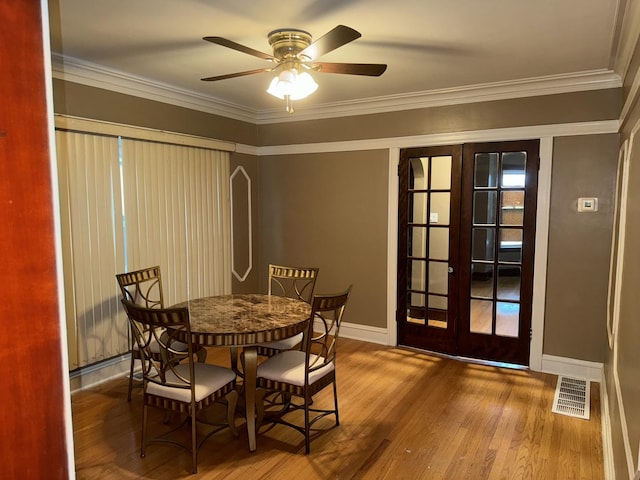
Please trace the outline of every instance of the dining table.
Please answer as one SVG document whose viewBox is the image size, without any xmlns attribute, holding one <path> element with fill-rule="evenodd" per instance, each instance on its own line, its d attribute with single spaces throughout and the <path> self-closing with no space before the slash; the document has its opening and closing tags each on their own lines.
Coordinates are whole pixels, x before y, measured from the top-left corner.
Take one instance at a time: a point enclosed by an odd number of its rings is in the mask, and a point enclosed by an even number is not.
<svg viewBox="0 0 640 480">
<path fill-rule="evenodd" d="M 249 447 L 250 451 L 256 451 L 256 402 L 257 348 L 258 344 L 276 341 L 291 337 L 303 332 L 308 323 L 311 313 L 311 306 L 303 301 L 286 297 L 264 294 L 230 294 L 192 299 L 172 306 L 175 307 L 187 307 L 189 311 L 191 339 L 194 344 L 213 347 L 243 348 L 244 362 L 244 394 L 245 412 Z"/>
</svg>

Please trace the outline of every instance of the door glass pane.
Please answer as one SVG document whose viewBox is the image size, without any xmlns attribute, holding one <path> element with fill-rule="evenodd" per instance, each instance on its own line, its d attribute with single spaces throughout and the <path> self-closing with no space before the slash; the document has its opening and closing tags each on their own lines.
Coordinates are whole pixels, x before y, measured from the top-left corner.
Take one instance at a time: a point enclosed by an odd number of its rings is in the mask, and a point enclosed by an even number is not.
<svg viewBox="0 0 640 480">
<path fill-rule="evenodd" d="M 503 265 L 498 266 L 497 293 L 497 298 L 501 300 L 505 300 L 520 301 L 521 266 Z"/>
<path fill-rule="evenodd" d="M 428 299 L 429 303 L 429 309 L 448 310 L 448 297 L 444 296 L 434 295 L 429 295 Z"/>
<path fill-rule="evenodd" d="M 411 180 L 409 188 L 419 190 L 427 190 L 428 166 L 428 158 L 412 158 L 409 160 L 410 170 L 410 178 Z"/>
<path fill-rule="evenodd" d="M 408 267 L 408 277 L 407 281 L 408 285 L 408 289 L 413 290 L 421 291 L 426 292 L 426 261 L 414 260 L 410 260 Z"/>
<path fill-rule="evenodd" d="M 520 190 L 513 191 L 501 191 L 500 225 L 508 225 L 521 226 L 523 225 L 524 203 L 524 191 Z"/>
<path fill-rule="evenodd" d="M 500 239 L 499 262 L 512 262 L 521 263 L 522 259 L 522 234 L 524 232 L 520 229 L 500 229 Z"/>
<path fill-rule="evenodd" d="M 498 169 L 498 165 L 499 153 L 478 153 L 475 155 L 474 174 L 474 187 L 493 187 L 493 188 L 497 187 Z"/>
<path fill-rule="evenodd" d="M 472 260 L 479 260 L 490 261 L 494 260 L 495 240 L 495 230 L 490 228 L 482 228 L 474 227 L 472 233 Z"/>
<path fill-rule="evenodd" d="M 448 306 L 447 297 L 443 297 L 434 295 L 429 295 L 428 322 L 428 326 L 439 328 L 447 328 L 448 318 Z"/>
<path fill-rule="evenodd" d="M 519 337 L 519 317 L 520 305 L 516 303 L 497 302 L 496 311 L 496 335 L 511 337 Z"/>
<path fill-rule="evenodd" d="M 408 292 L 407 297 L 407 320 L 413 323 L 417 323 L 424 324 L 425 314 L 425 294 L 422 293 Z"/>
<path fill-rule="evenodd" d="M 492 330 L 492 307 L 493 303 L 490 301 L 472 299 L 470 305 L 470 331 L 476 333 L 491 334 Z"/>
<path fill-rule="evenodd" d="M 496 211 L 497 191 L 474 191 L 473 212 L 473 221 L 474 225 L 495 225 L 496 221 Z"/>
<path fill-rule="evenodd" d="M 411 257 L 426 258 L 427 227 L 410 227 L 408 233 L 409 237 L 407 242 L 409 250 L 407 255 Z"/>
<path fill-rule="evenodd" d="M 494 267 L 492 264 L 476 263 L 472 263 L 471 284 L 471 296 L 492 299 L 493 297 L 493 285 Z"/>
<path fill-rule="evenodd" d="M 449 225 L 450 219 L 450 193 L 448 192 L 431 193 L 431 200 L 429 222 L 431 224 Z"/>
<path fill-rule="evenodd" d="M 410 193 L 409 213 L 408 221 L 411 223 L 427 224 L 427 206 L 428 194 L 424 192 L 419 193 Z"/>
<path fill-rule="evenodd" d="M 507 188 L 519 187 L 523 189 L 525 183 L 526 152 L 503 152 L 501 175 L 502 175 L 501 186 Z"/>
<path fill-rule="evenodd" d="M 449 228 L 430 228 L 429 241 L 429 256 L 431 259 L 444 260 L 449 260 Z"/>
<path fill-rule="evenodd" d="M 448 263 L 440 262 L 429 262 L 429 292 L 431 293 L 448 294 Z"/>
<path fill-rule="evenodd" d="M 440 156 L 438 157 L 432 157 L 431 162 L 431 190 L 449 190 L 451 187 L 451 170 L 452 156 Z"/>
</svg>

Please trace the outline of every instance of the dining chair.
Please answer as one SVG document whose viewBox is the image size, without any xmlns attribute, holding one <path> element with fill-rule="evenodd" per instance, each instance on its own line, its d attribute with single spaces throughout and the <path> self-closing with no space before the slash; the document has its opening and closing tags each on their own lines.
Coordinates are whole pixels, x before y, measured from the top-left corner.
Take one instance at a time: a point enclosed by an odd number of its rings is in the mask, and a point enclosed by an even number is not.
<svg viewBox="0 0 640 480">
<path fill-rule="evenodd" d="M 343 315 L 352 287 L 343 292 L 331 295 L 314 295 L 311 304 L 311 316 L 307 326 L 301 350 L 291 350 L 283 351 L 267 359 L 257 367 L 257 423 L 259 427 L 264 418 L 264 399 L 272 393 L 281 393 L 302 399 L 300 404 L 293 401 L 289 402 L 286 409 L 276 416 L 270 417 L 269 421 L 294 428 L 305 436 L 305 452 L 310 453 L 311 426 L 317 421 L 331 414 L 335 414 L 335 424 L 339 425 L 338 401 L 335 370 L 337 341 Z M 333 386 L 334 408 L 328 409 L 312 408 L 313 396 L 329 385 Z M 284 419 L 288 413 L 304 410 L 304 427 Z"/>
<path fill-rule="evenodd" d="M 147 308 L 164 308 L 164 303 L 161 273 L 159 265 L 147 268 L 115 275 L 122 294 L 122 298 Z M 135 361 L 142 360 L 141 354 L 135 341 L 134 333 L 132 330 L 130 343 L 131 355 L 127 400 L 130 401 L 132 393 Z M 161 361 L 159 348 L 157 344 L 153 342 L 150 349 L 150 353 L 155 355 L 154 360 Z M 198 361 L 205 362 L 207 353 L 206 349 L 198 347 L 197 351 Z M 186 344 L 176 342 L 173 348 L 186 350 Z"/>
<path fill-rule="evenodd" d="M 268 294 L 281 296 L 301 300 L 310 303 L 312 298 L 319 270 L 317 267 L 297 267 L 269 264 L 268 273 Z M 272 342 L 256 345 L 257 355 L 265 357 L 270 357 L 282 351 L 291 349 L 300 345 L 303 338 L 303 332 L 292 337 Z M 233 346 L 230 350 L 231 362 L 232 367 L 241 377 L 244 373 L 238 367 L 238 348 Z"/>
<path fill-rule="evenodd" d="M 282 296 L 302 300 L 308 303 L 311 303 L 319 270 L 319 268 L 313 267 L 293 267 L 270 264 L 268 278 L 268 294 Z M 273 342 L 257 345 L 257 355 L 270 357 L 282 351 L 291 349 L 299 345 L 304 337 L 302 333 L 296 336 Z"/>
<path fill-rule="evenodd" d="M 141 457 L 145 457 L 147 445 L 152 443 L 171 444 L 185 449 L 192 454 L 192 472 L 197 473 L 198 452 L 203 443 L 214 434 L 228 426 L 235 437 L 238 435 L 234 420 L 238 396 L 236 389 L 236 374 L 229 368 L 195 361 L 194 345 L 192 343 L 188 308 L 146 308 L 124 299 L 123 304 L 142 358 L 144 395 L 142 418 Z M 176 412 L 186 417 L 185 423 L 190 423 L 191 428 L 190 443 L 183 443 L 172 437 L 184 424 L 165 432 L 159 436 L 149 439 L 147 433 L 149 407 L 164 409 L 168 412 Z M 222 423 L 212 423 L 198 416 L 202 411 L 216 403 L 226 403 L 226 421 Z M 205 422 L 213 428 L 198 441 L 197 425 Z M 158 345 L 162 361 L 158 361 L 151 345 Z M 175 343 L 188 345 L 186 350 L 174 348 Z"/>
</svg>

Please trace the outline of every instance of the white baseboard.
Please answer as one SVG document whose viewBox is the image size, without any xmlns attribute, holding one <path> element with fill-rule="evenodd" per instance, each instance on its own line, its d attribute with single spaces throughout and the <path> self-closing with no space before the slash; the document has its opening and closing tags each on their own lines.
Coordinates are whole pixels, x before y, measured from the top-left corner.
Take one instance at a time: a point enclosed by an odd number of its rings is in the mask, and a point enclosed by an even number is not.
<svg viewBox="0 0 640 480">
<path fill-rule="evenodd" d="M 346 338 L 384 345 L 389 345 L 388 330 L 385 328 L 374 327 L 344 322 L 340 328 L 340 337 Z"/>
<path fill-rule="evenodd" d="M 613 450 L 611 423 L 608 394 L 607 395 L 606 380 L 605 375 L 603 370 L 602 382 L 600 384 L 601 417 L 602 447 L 603 445 L 603 460 L 604 480 L 615 480 L 615 472 Z"/>
<path fill-rule="evenodd" d="M 595 382 L 603 383 L 603 364 L 601 363 L 587 361 L 555 356 L 551 355 L 543 354 L 542 359 L 541 371 L 545 373 L 585 379 Z"/>
<path fill-rule="evenodd" d="M 104 382 L 127 375 L 130 368 L 130 355 L 124 355 L 78 371 L 70 373 L 70 388 L 71 394 L 89 387 L 95 386 Z"/>
</svg>

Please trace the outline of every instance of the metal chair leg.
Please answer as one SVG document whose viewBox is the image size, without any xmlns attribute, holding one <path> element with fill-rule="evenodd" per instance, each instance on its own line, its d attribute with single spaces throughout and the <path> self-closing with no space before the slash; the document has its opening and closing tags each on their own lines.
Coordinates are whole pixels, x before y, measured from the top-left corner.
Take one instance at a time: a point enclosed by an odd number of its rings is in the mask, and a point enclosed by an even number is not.
<svg viewBox="0 0 640 480">
<path fill-rule="evenodd" d="M 128 388 L 128 393 L 127 400 L 131 402 L 132 396 L 133 381 L 133 377 L 134 365 L 135 361 L 133 352 L 131 352 L 130 370 Z"/>
</svg>

